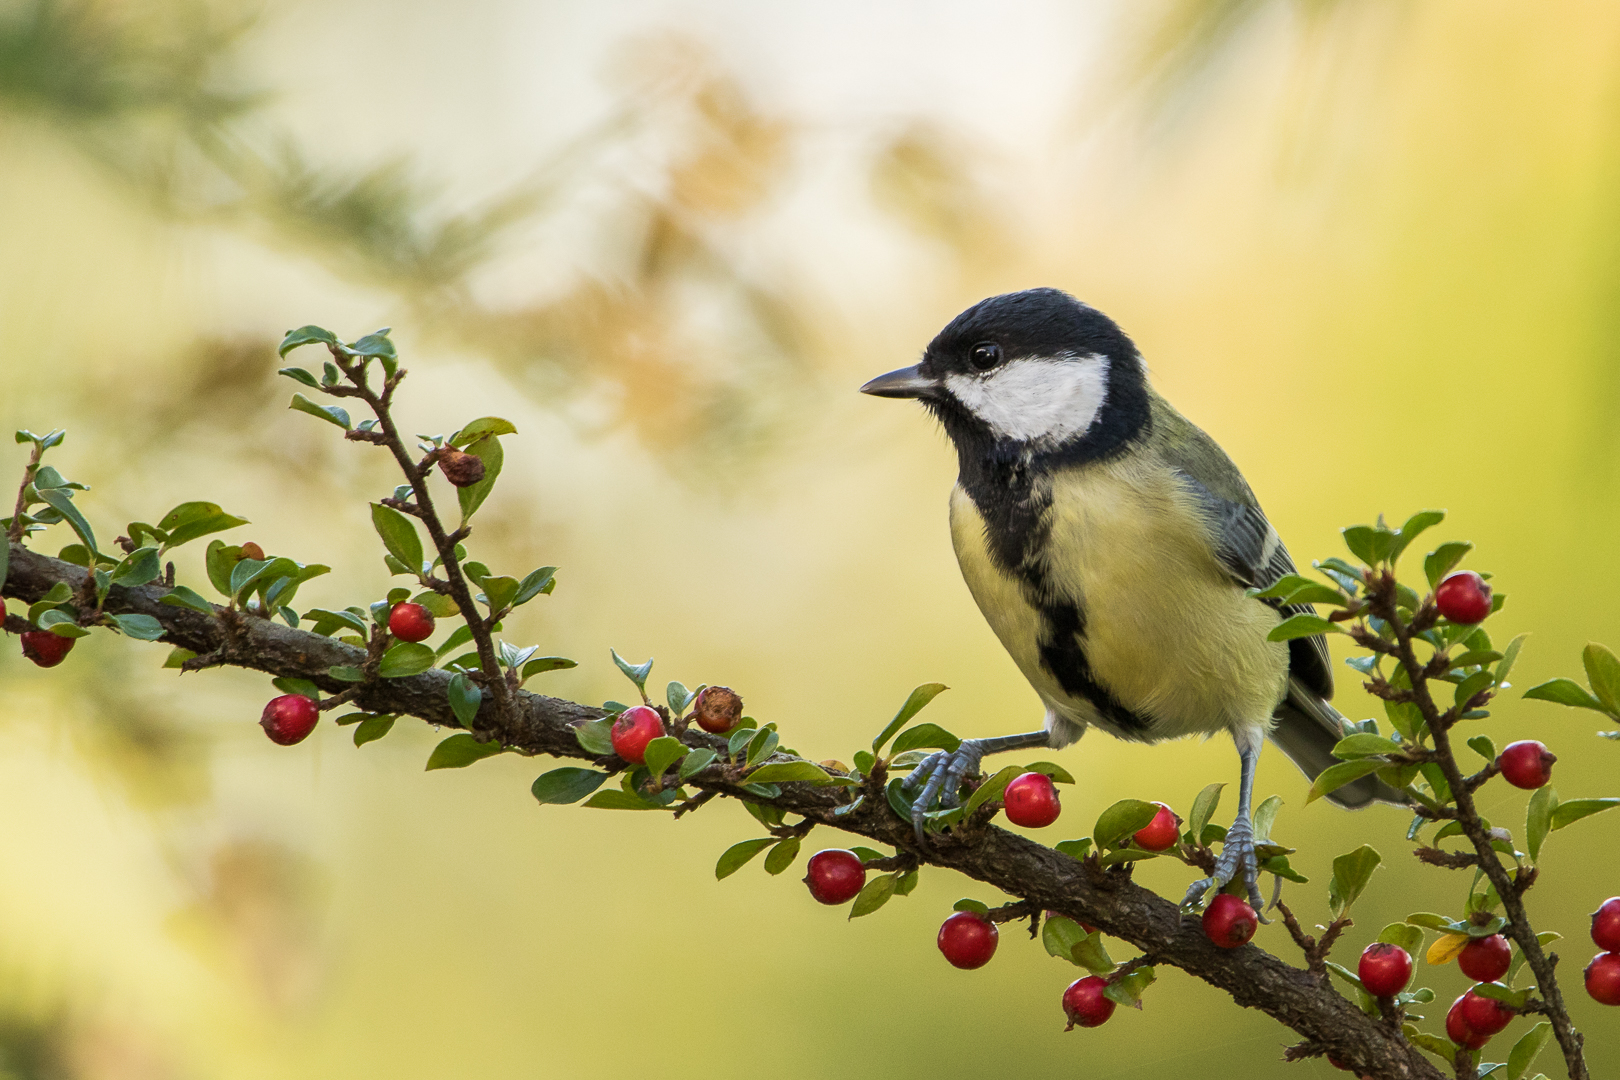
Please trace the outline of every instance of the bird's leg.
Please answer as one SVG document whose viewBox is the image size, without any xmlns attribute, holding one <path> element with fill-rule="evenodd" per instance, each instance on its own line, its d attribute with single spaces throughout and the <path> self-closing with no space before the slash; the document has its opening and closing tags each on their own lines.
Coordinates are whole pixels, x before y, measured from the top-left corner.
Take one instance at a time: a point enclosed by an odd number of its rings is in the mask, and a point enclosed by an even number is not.
<svg viewBox="0 0 1620 1080">
<path fill-rule="evenodd" d="M 1195 882 L 1189 889 L 1183 903 L 1184 907 L 1196 904 L 1210 887 L 1222 889 L 1241 871 L 1251 905 L 1260 919 L 1264 921 L 1262 900 L 1258 885 L 1258 863 L 1255 851 L 1251 809 L 1252 791 L 1260 748 L 1260 739 L 1245 739 L 1241 735 L 1237 739 L 1241 765 L 1239 801 L 1237 817 L 1222 844 L 1222 851 L 1217 860 L 1213 876 Z"/>
<path fill-rule="evenodd" d="M 925 833 L 925 814 L 937 795 L 941 807 L 953 807 L 959 804 L 957 792 L 964 777 L 970 772 L 977 772 L 983 755 L 1050 745 L 1050 734 L 1044 730 L 1024 734 L 963 741 L 955 751 L 940 751 L 925 758 L 910 774 L 901 786 L 907 795 L 921 787 L 921 793 L 912 803 L 912 818 L 918 842 L 923 844 Z"/>
</svg>

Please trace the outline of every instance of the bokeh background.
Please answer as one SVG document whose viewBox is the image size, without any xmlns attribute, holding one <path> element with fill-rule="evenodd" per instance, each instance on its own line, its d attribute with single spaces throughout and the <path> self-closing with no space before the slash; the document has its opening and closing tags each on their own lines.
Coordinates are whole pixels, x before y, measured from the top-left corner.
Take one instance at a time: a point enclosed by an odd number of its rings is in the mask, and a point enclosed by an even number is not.
<svg viewBox="0 0 1620 1080">
<path fill-rule="evenodd" d="M 657 659 L 653 681 L 728 682 L 806 754 L 848 759 L 920 681 L 951 684 L 927 716 L 966 735 L 1027 730 L 1040 709 L 962 588 L 944 526 L 953 455 L 917 408 L 856 395 L 864 378 L 909 362 L 949 316 L 986 294 L 1051 283 L 1117 317 L 1145 351 L 1159 388 L 1232 452 L 1300 561 L 1338 553 L 1339 526 L 1438 505 L 1511 601 L 1492 634 L 1534 630 L 1515 682 L 1576 674 L 1588 639 L 1620 645 L 1615 536 L 1620 475 L 1620 8 L 1606 3 L 1255 0 L 964 3 L 512 2 L 0 0 L 0 424 L 70 431 L 55 464 L 94 489 L 79 501 L 106 536 L 188 498 L 211 498 L 254 522 L 231 536 L 336 569 L 302 590 L 307 605 L 368 602 L 388 586 L 364 505 L 394 484 L 383 457 L 288 409 L 272 348 L 286 328 L 316 321 L 350 337 L 390 324 L 412 374 L 400 406 L 411 430 L 436 433 L 496 413 L 520 428 L 472 544 L 505 573 L 560 563 L 559 589 L 507 622 L 513 638 L 581 661 L 532 685 L 591 703 L 626 693 L 607 651 Z M 1057 997 L 1075 974 L 1009 926 L 994 964 L 970 974 L 946 966 L 932 936 L 955 898 L 994 890 L 930 869 L 913 895 L 853 924 L 756 865 L 716 884 L 713 859 L 758 827 L 735 806 L 681 819 L 534 805 L 526 786 L 547 764 L 506 755 L 461 772 L 421 771 L 437 733 L 412 723 L 362 750 L 329 722 L 297 749 L 272 747 L 255 725 L 269 680 L 246 673 L 161 671 L 164 649 L 96 635 L 49 673 L 0 652 L 0 1073 L 10 1078 L 565 1077 L 653 1072 L 672 1077 L 1337 1076 L 1325 1063 L 1281 1064 L 1287 1030 L 1174 971 L 1103 1030 L 1063 1034 Z M 1413 865 L 1399 811 L 1305 807 L 1301 776 L 1273 751 L 1258 782 L 1287 801 L 1277 829 L 1312 882 L 1289 890 L 1307 920 L 1325 919 L 1328 861 L 1366 840 L 1386 854 L 1344 952 L 1411 910 L 1455 910 L 1466 881 Z M 1598 1076 L 1620 1071 L 1620 1027 L 1578 991 L 1588 910 L 1620 888 L 1620 822 L 1597 816 L 1554 838 L 1532 912 L 1570 937 L 1562 970 Z M 1205 783 L 1236 780 L 1236 756 L 1222 740 L 1138 748 L 1093 735 L 1059 757 L 1080 778 L 1045 841 L 1087 834 L 1097 812 L 1121 796 L 1188 804 Z M 1479 730 L 1551 743 L 1564 796 L 1614 794 L 1620 747 L 1594 738 L 1594 715 L 1508 699 Z M 1489 788 L 1485 812 L 1522 825 L 1523 793 Z M 1188 873 L 1154 862 L 1138 877 L 1175 896 Z M 1447 1002 L 1465 985 L 1454 967 L 1419 971 Z M 1343 676 L 1338 704 L 1357 719 L 1377 709 Z M 182 580 L 200 581 L 200 544 L 181 561 Z M 1288 956 L 1277 926 L 1259 940 Z"/>
</svg>

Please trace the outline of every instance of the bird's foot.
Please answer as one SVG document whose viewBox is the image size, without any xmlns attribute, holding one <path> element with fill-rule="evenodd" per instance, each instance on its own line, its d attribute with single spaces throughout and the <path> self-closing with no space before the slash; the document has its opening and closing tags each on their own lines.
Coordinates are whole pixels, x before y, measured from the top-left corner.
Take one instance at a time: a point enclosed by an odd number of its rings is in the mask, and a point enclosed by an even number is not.
<svg viewBox="0 0 1620 1080">
<path fill-rule="evenodd" d="M 1217 858 L 1213 876 L 1199 880 L 1190 887 L 1182 904 L 1183 908 L 1197 905 L 1209 888 L 1222 889 L 1241 872 L 1251 906 L 1261 922 L 1270 922 L 1263 916 L 1264 906 L 1258 883 L 1259 866 L 1254 844 L 1253 827 L 1246 815 L 1236 820 L 1223 841 L 1221 855 Z"/>
<path fill-rule="evenodd" d="M 901 790 L 909 796 L 920 790 L 912 802 L 911 816 L 918 844 L 925 844 L 926 814 L 937 798 L 939 807 L 952 808 L 959 805 L 958 792 L 963 779 L 971 773 L 977 774 L 985 749 L 980 740 L 963 740 L 955 751 L 940 751 L 926 757 L 903 782 Z"/>
</svg>

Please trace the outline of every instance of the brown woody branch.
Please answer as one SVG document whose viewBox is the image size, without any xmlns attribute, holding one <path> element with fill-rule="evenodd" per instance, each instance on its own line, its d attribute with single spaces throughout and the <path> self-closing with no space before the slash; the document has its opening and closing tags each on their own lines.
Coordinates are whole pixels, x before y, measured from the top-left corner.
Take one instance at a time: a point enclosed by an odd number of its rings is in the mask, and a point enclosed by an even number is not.
<svg viewBox="0 0 1620 1080">
<path fill-rule="evenodd" d="M 906 860 L 954 869 L 1015 896 L 1028 912 L 1051 910 L 1095 926 L 1141 950 L 1155 962 L 1173 965 L 1229 993 L 1238 1005 L 1260 1009 L 1359 1074 L 1386 1080 L 1439 1080 L 1444 1075 L 1411 1043 L 1332 989 L 1318 973 L 1292 966 L 1253 944 L 1231 950 L 1219 948 L 1206 938 L 1196 917 L 1184 915 L 1175 904 L 1135 884 L 1126 868 L 1103 869 L 1094 857 L 1083 862 L 992 825 L 934 838 L 926 850 L 918 849 L 910 824 L 893 814 L 880 790 L 849 810 L 858 789 L 788 783 L 774 801 L 743 792 L 717 763 L 699 772 L 688 783 L 706 794 L 741 795 L 895 848 Z M 168 589 L 155 584 L 134 588 L 114 587 L 107 598 L 107 612 L 152 615 L 166 628 L 165 641 L 200 654 L 218 654 L 237 666 L 310 681 L 331 694 L 355 690 L 354 704 L 371 712 L 413 715 L 436 725 L 460 727 L 446 700 L 450 673 L 440 670 L 353 686 L 331 678 L 329 667 L 363 665 L 366 651 L 329 638 L 259 619 L 241 619 L 228 640 L 223 619 L 159 602 Z M 600 709 L 519 690 L 510 693 L 510 708 L 499 712 L 491 695 L 484 699 L 476 724 L 517 753 L 597 760 L 575 740 L 574 725 L 603 716 Z M 59 580 L 80 588 L 87 574 L 84 569 L 13 545 L 3 595 L 32 603 Z M 681 737 L 688 745 L 724 750 L 726 740 L 690 729 Z"/>
</svg>

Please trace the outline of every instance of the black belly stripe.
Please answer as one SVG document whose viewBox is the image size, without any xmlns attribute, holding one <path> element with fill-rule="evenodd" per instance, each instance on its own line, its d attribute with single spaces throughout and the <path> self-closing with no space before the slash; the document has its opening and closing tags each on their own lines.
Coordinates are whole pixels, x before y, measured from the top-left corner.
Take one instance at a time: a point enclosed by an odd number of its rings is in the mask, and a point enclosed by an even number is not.
<svg viewBox="0 0 1620 1080">
<path fill-rule="evenodd" d="M 1153 727 L 1152 720 L 1129 708 L 1096 680 L 1084 650 L 1085 620 L 1078 606 L 1073 604 L 1051 604 L 1038 607 L 1045 630 L 1039 648 L 1041 663 L 1054 677 L 1066 693 L 1090 702 L 1108 722 L 1127 735 L 1146 736 Z"/>
</svg>

